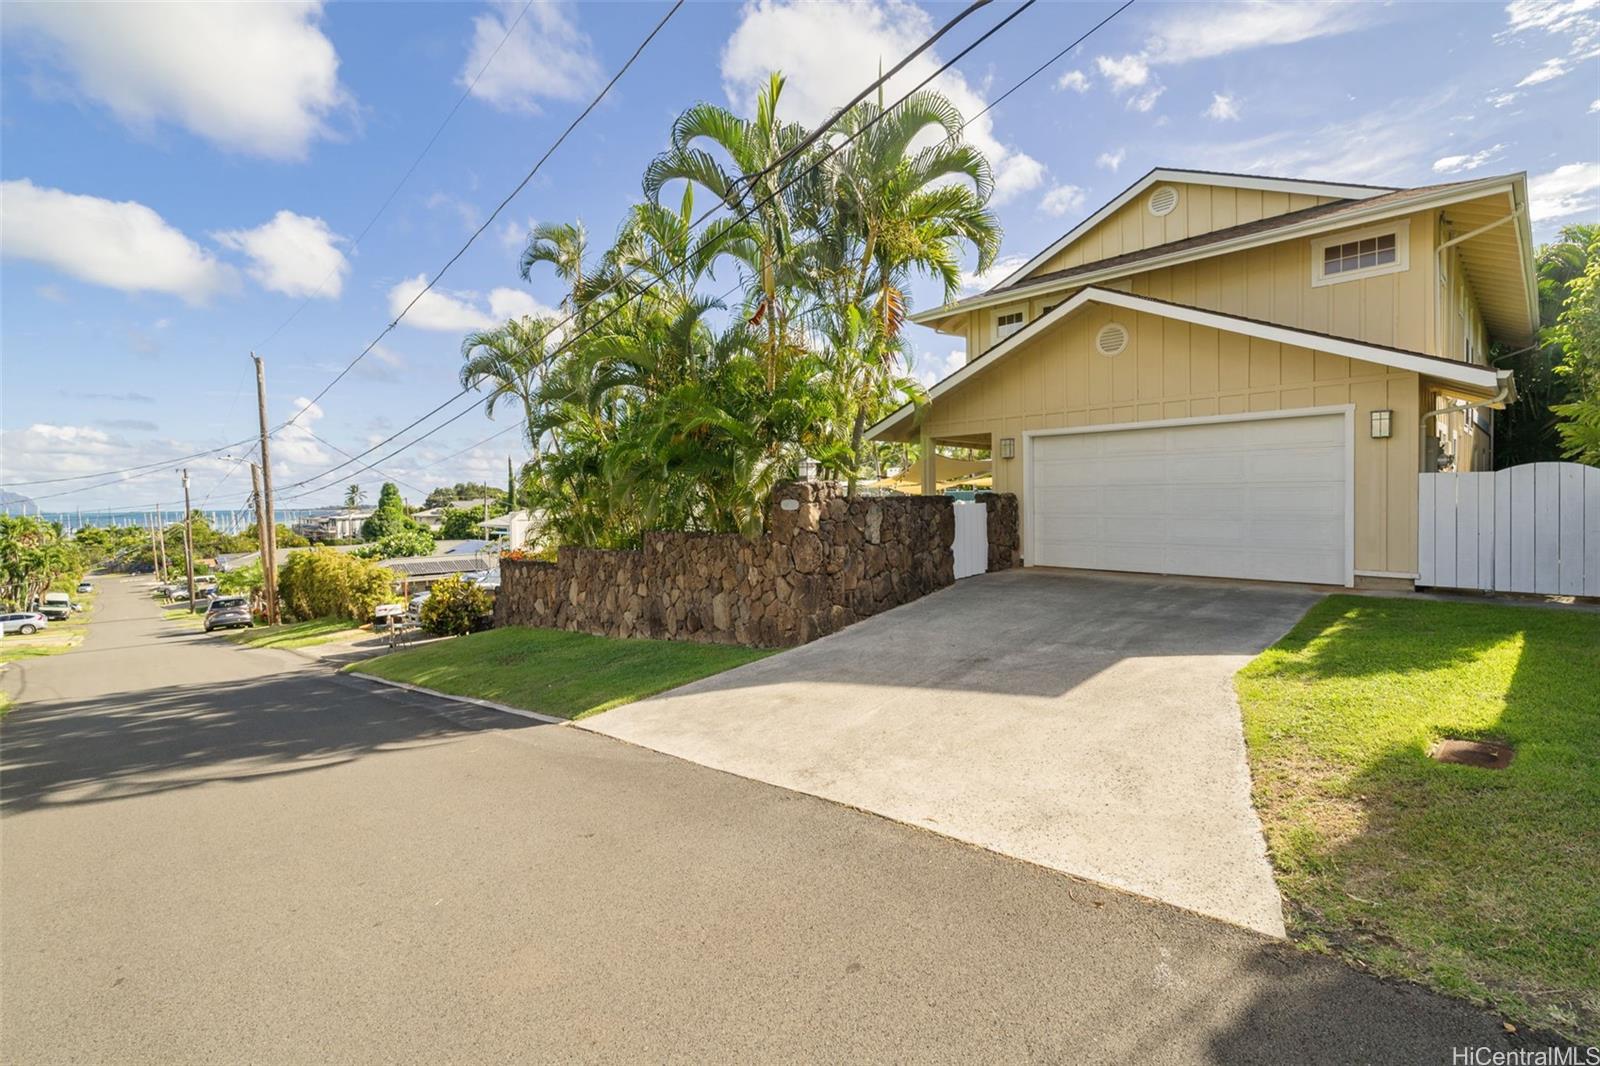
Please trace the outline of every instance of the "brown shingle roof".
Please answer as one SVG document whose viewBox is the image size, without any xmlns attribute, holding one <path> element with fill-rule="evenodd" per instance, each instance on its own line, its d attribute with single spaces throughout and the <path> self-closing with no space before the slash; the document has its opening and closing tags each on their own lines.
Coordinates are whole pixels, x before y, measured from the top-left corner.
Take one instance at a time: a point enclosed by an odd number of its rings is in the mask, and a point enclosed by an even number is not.
<svg viewBox="0 0 1600 1066">
<path fill-rule="evenodd" d="M 1009 284 L 1002 284 L 985 291 L 980 298 L 1027 290 L 1080 276 L 1249 236 L 1319 219 L 1332 218 L 1355 210 L 1403 203 L 1410 199 L 1421 199 L 1448 188 L 1479 183 L 1482 179 L 1452 182 L 1399 190 L 1368 198 L 1340 200 L 1214 231 L 1204 234 L 1047 273 L 1030 275 Z"/>
</svg>

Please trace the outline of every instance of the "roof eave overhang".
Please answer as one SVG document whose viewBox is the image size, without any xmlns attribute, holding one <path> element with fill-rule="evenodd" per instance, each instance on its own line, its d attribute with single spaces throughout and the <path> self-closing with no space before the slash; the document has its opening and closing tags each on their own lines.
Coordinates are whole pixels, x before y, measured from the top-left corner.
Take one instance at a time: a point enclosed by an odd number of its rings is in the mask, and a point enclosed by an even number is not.
<svg viewBox="0 0 1600 1066">
<path fill-rule="evenodd" d="M 926 395 L 929 403 L 998 363 L 1013 351 L 1069 317 L 1091 302 L 1155 315 L 1396 368 L 1480 390 L 1500 390 L 1505 372 L 1491 367 L 1461 363 L 1354 341 L 1142 297 L 1119 291 L 1087 287 L 931 387 Z M 917 404 L 908 403 L 867 429 L 866 436 L 870 440 L 897 428 L 916 414 Z"/>
<path fill-rule="evenodd" d="M 1036 285 L 1001 291 L 992 290 L 981 295 L 913 314 L 909 320 L 924 325 L 948 316 L 1025 299 L 1196 260 L 1301 237 L 1350 228 L 1364 223 L 1438 208 L 1461 200 L 1479 197 L 1501 190 L 1514 193 L 1520 177 L 1511 180 L 1498 176 L 1428 197 L 1366 209 L 1356 208 L 1332 218 L 1320 218 L 1219 242 Z"/>
</svg>

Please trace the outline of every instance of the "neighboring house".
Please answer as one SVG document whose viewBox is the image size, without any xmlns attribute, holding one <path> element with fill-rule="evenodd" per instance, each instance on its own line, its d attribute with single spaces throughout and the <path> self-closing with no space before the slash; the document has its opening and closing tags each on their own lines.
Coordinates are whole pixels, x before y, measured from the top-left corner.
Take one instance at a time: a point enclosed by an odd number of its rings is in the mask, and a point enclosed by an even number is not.
<svg viewBox="0 0 1600 1066">
<path fill-rule="evenodd" d="M 343 509 L 329 514 L 308 516 L 295 523 L 294 530 L 312 541 L 352 540 L 360 538 L 362 524 L 375 512 L 371 509 Z"/>
<path fill-rule="evenodd" d="M 1160 169 L 1148 174 L 989 291 L 912 317 L 915 321 L 966 340 L 967 364 L 932 387 L 923 406 L 906 405 L 869 429 L 870 438 L 992 449 L 995 490 L 1019 495 L 1026 564 L 1344 584 L 1410 583 L 1418 575 L 1418 471 L 1491 467 L 1488 409 L 1515 397 L 1510 373 L 1486 363 L 1492 341 L 1517 349 L 1535 341 L 1538 312 L 1525 174 L 1406 189 Z"/>
<path fill-rule="evenodd" d="M 489 520 L 484 525 L 489 540 L 504 548 L 519 549 L 528 545 L 531 536 L 543 527 L 543 512 L 533 513 L 526 510 L 518 510 Z"/>
<path fill-rule="evenodd" d="M 380 561 L 380 565 L 394 573 L 396 590 L 405 595 L 414 594 L 447 577 L 499 572 L 499 552 L 486 552 L 394 558 Z"/>
<path fill-rule="evenodd" d="M 412 513 L 411 517 L 426 528 L 436 530 L 442 525 L 447 511 L 452 510 L 464 510 L 475 515 L 482 515 L 488 510 L 485 499 L 455 501 L 444 506 L 424 509 Z"/>
</svg>

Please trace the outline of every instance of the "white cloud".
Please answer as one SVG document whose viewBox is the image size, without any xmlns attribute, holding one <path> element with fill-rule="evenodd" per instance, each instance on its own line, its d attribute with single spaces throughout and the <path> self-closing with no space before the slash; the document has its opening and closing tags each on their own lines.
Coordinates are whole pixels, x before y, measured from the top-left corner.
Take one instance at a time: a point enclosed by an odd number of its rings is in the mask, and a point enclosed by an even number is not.
<svg viewBox="0 0 1600 1066">
<path fill-rule="evenodd" d="M 292 411 L 301 412 L 296 419 L 273 434 L 271 448 L 274 477 L 289 477 L 304 469 L 312 469 L 328 464 L 333 458 L 314 437 L 311 427 L 324 417 L 324 410 L 318 405 L 310 402 L 308 397 L 296 397 Z"/>
<path fill-rule="evenodd" d="M 158 428 L 145 419 L 107 418 L 102 423 L 115 433 L 85 425 L 41 423 L 0 431 L 0 482 L 92 475 L 107 468 L 164 464 L 101 489 L 41 503 L 47 510 L 55 505 L 92 507 L 125 505 L 129 499 L 162 498 L 171 501 L 175 492 L 181 492 L 177 459 L 193 474 L 197 500 L 204 497 L 217 476 L 233 465 L 217 456 L 195 459 L 183 459 L 206 447 L 215 447 L 218 441 L 196 442 L 144 436 L 126 437 L 123 432 L 152 433 Z M 99 394 L 70 390 L 72 397 L 144 402 L 150 399 L 140 394 Z M 80 488 L 97 483 L 95 478 L 85 477 L 66 488 Z M 41 487 L 40 492 L 63 489 Z"/>
<path fill-rule="evenodd" d="M 1096 158 L 1096 166 L 1109 170 L 1114 173 L 1118 171 L 1126 156 L 1126 149 L 1120 147 L 1113 152 L 1103 152 Z"/>
<path fill-rule="evenodd" d="M 233 272 L 146 205 L 131 201 L 113 201 L 34 185 L 29 179 L 0 182 L 0 248 L 6 256 L 41 262 L 80 280 L 128 292 L 147 291 L 172 293 L 192 302 L 201 302 L 233 283 Z"/>
<path fill-rule="evenodd" d="M 1471 154 L 1460 154 L 1442 157 L 1432 164 L 1433 172 L 1441 174 L 1451 174 L 1475 170 L 1499 158 L 1507 146 L 1503 144 L 1496 144 L 1490 147 Z"/>
<path fill-rule="evenodd" d="M 1590 105 L 1588 109 L 1588 113 L 1600 113 L 1600 99 L 1595 99 Z"/>
<path fill-rule="evenodd" d="M 1240 116 L 1236 97 L 1228 94 L 1214 93 L 1211 105 L 1204 112 L 1205 116 L 1218 121 L 1237 121 Z"/>
<path fill-rule="evenodd" d="M 1563 218 L 1600 209 L 1600 162 L 1565 164 L 1548 173 L 1531 177 L 1529 184 L 1529 204 L 1531 217 L 1536 221 Z"/>
<path fill-rule="evenodd" d="M 794 0 L 754 0 L 742 9 L 740 21 L 722 51 L 721 68 L 725 91 L 736 107 L 748 112 L 772 70 L 782 71 L 788 78 L 779 107 L 780 117 L 812 125 L 820 123 L 886 68 L 911 51 L 934 29 L 930 15 L 908 0 L 856 0 L 821 5 Z M 1046 168 L 1042 163 L 996 137 L 990 115 L 985 115 L 968 124 L 963 136 L 988 155 L 995 177 L 994 201 L 999 204 L 1043 184 Z M 964 116 L 974 116 L 985 107 L 985 96 L 957 71 L 948 71 L 929 86 L 948 96 Z M 929 49 L 885 85 L 885 99 L 894 101 L 936 70 L 942 61 Z"/>
<path fill-rule="evenodd" d="M 965 272 L 961 273 L 960 286 L 963 291 L 972 291 L 986 289 L 998 283 L 1006 277 L 1020 268 L 1028 261 L 1027 257 L 1020 255 L 1009 255 L 997 258 L 988 270 L 981 273 Z"/>
<path fill-rule="evenodd" d="M 1164 86 L 1154 85 L 1142 92 L 1134 95 L 1129 98 L 1126 106 L 1130 109 L 1145 113 L 1151 110 L 1165 90 Z"/>
<path fill-rule="evenodd" d="M 913 370 L 915 377 L 925 388 L 929 388 L 944 378 L 962 368 L 966 363 L 966 356 L 964 350 L 957 349 L 951 351 L 941 358 L 933 353 L 922 353 Z"/>
<path fill-rule="evenodd" d="M 1558 57 L 1547 60 L 1533 71 L 1518 82 L 1516 87 L 1520 88 L 1539 84 L 1559 78 L 1569 70 L 1567 60 Z"/>
<path fill-rule="evenodd" d="M 276 159 L 303 159 L 312 141 L 330 136 L 329 119 L 352 104 L 338 77 L 338 54 L 320 27 L 321 3 L 282 0 L 272 3 L 103 4 L 89 9 L 70 4 L 14 4 L 6 6 L 7 29 L 32 36 L 53 73 L 34 80 L 45 91 L 86 98 L 107 107 L 122 123 L 141 131 L 171 122 L 227 150 Z"/>
<path fill-rule="evenodd" d="M 1497 109 L 1502 109 L 1512 104 L 1519 98 L 1520 94 L 1513 91 L 1504 92 L 1493 94 L 1487 98 L 1487 102 Z"/>
<path fill-rule="evenodd" d="M 494 288 L 488 295 L 485 309 L 481 293 L 466 291 L 451 291 L 436 287 L 421 296 L 402 321 L 409 326 L 420 329 L 460 333 L 495 328 L 512 317 L 548 315 L 553 313 L 525 292 L 510 288 Z M 426 285 L 426 275 L 420 274 L 392 286 L 388 294 L 391 315 L 398 316 Z"/>
<path fill-rule="evenodd" d="M 1061 184 L 1053 187 L 1046 193 L 1040 202 L 1040 209 L 1051 216 L 1060 217 L 1081 207 L 1085 200 L 1085 190 L 1075 185 Z"/>
<path fill-rule="evenodd" d="M 1059 89 L 1070 90 L 1081 94 L 1087 92 L 1091 86 L 1090 79 L 1080 70 L 1071 70 L 1061 75 L 1056 84 Z"/>
<path fill-rule="evenodd" d="M 254 229 L 219 232 L 213 235 L 222 246 L 244 253 L 252 262 L 248 272 L 263 288 L 295 297 L 314 296 L 336 300 L 341 293 L 344 277 L 349 269 L 349 262 L 338 246 L 345 240 L 333 232 L 322 219 L 280 210 L 271 220 Z"/>
<path fill-rule="evenodd" d="M 1150 77 L 1149 65 L 1142 55 L 1130 54 L 1119 57 L 1098 56 L 1095 61 L 1100 74 L 1109 80 L 1113 89 L 1120 91 L 1144 85 Z"/>
<path fill-rule="evenodd" d="M 573 100 L 584 97 L 600 85 L 602 72 L 590 38 L 578 28 L 572 5 L 556 0 L 533 3 L 507 38 L 507 27 L 517 20 L 520 5 L 502 2 L 474 19 L 472 45 L 456 82 L 465 88 L 470 85 L 472 95 L 502 110 L 538 113 L 541 99 Z"/>
<path fill-rule="evenodd" d="M 1405 175 L 1421 170 L 1445 147 L 1445 138 L 1456 125 L 1447 121 L 1452 94 L 1448 88 L 1431 97 L 1415 100 L 1394 100 L 1377 109 L 1316 127 L 1294 127 L 1239 141 L 1225 142 L 1208 137 L 1173 149 L 1197 167 L 1238 173 L 1262 173 L 1313 179 L 1391 185 Z M 1361 145 L 1360 151 L 1351 151 L 1349 145 Z"/>
<path fill-rule="evenodd" d="M 1264 46 L 1285 45 L 1322 37 L 1346 33 L 1371 24 L 1375 13 L 1366 5 L 1343 3 L 1304 3 L 1293 0 L 1250 0 L 1246 2 L 1209 5 L 1176 5 L 1154 26 L 1145 50 L 1145 58 L 1157 65 L 1186 63 Z"/>
<path fill-rule="evenodd" d="M 1514 0 L 1505 7 L 1508 21 L 1505 35 L 1511 35 L 1536 30 L 1568 39 L 1574 56 L 1591 52 L 1600 40 L 1600 4 L 1592 0 Z"/>
</svg>

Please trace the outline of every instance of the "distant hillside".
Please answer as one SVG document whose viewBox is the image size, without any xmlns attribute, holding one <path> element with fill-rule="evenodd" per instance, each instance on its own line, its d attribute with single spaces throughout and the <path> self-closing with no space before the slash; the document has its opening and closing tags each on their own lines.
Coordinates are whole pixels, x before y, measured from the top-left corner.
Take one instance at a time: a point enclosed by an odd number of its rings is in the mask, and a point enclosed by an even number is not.
<svg viewBox="0 0 1600 1066">
<path fill-rule="evenodd" d="M 0 490 L 0 513 L 10 515 L 37 512 L 38 506 L 31 498 L 5 490 Z"/>
</svg>

